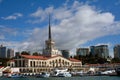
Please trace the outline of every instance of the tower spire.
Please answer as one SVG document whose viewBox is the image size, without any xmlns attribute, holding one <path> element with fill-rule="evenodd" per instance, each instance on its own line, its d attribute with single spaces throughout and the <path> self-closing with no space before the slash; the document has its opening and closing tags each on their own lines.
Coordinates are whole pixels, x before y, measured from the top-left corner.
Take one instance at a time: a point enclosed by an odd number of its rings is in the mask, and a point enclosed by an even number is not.
<svg viewBox="0 0 120 80">
<path fill-rule="evenodd" d="M 50 13 L 49 16 L 49 34 L 47 35 L 49 35 L 48 39 L 51 40 L 52 39 L 51 36 L 51 31 L 50 20 Z"/>
</svg>

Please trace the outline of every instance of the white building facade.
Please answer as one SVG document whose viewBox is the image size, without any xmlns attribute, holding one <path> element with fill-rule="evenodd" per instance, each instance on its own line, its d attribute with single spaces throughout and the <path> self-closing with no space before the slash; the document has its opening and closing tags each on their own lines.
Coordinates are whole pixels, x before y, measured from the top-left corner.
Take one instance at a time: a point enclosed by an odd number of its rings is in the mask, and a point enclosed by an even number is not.
<svg viewBox="0 0 120 80">
<path fill-rule="evenodd" d="M 23 55 L 18 56 L 15 60 L 15 64 L 16 62 L 15 67 L 19 67 L 20 68 L 20 72 L 23 73 L 37 73 L 45 71 L 50 72 L 54 69 L 57 68 L 61 68 L 65 69 L 66 68 L 70 70 L 81 70 L 79 69 L 83 66 L 82 65 L 81 61 L 74 59 L 70 58 L 68 59 L 64 58 L 61 56 L 48 57 L 40 56 Z"/>
<path fill-rule="evenodd" d="M 49 31 L 48 36 L 49 34 L 48 38 L 49 39 L 45 41 L 46 48 L 43 51 L 43 55 L 41 56 L 24 55 L 15 56 L 17 57 L 14 59 L 15 63 L 15 67 L 18 67 L 19 68 L 21 73 L 37 73 L 45 71 L 49 72 L 56 68 L 66 68 L 70 70 L 81 70 L 79 69 L 83 66 L 82 65 L 81 61 L 71 58 L 66 59 L 66 58 L 63 57 L 61 51 L 60 51 L 56 48 L 55 47 L 55 43 L 52 39 L 51 34 L 50 20 L 50 18 L 49 21 L 49 29 L 48 33 Z"/>
</svg>

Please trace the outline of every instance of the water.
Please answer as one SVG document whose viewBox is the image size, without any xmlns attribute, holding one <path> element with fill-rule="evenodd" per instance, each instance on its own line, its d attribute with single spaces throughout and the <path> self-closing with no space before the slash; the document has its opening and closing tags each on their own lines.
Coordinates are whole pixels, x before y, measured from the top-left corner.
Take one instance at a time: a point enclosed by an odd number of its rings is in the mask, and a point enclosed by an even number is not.
<svg viewBox="0 0 120 80">
<path fill-rule="evenodd" d="M 82 77 L 57 77 L 43 78 L 31 78 L 33 77 L 29 78 L 3 78 L 5 77 L 0 78 L 0 80 L 120 80 L 120 76 L 86 76 Z"/>
</svg>

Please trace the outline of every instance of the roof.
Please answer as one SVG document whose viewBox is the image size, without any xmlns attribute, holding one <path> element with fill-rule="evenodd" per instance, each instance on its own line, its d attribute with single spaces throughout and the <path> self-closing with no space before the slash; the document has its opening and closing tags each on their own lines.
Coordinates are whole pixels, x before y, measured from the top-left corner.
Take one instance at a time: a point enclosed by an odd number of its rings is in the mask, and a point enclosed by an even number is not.
<svg viewBox="0 0 120 80">
<path fill-rule="evenodd" d="M 25 58 L 32 59 L 37 59 L 46 60 L 47 58 L 43 56 L 39 56 L 27 55 L 22 55 L 20 56 Z"/>
<path fill-rule="evenodd" d="M 22 57 L 29 59 L 36 59 L 45 60 L 57 57 L 63 57 L 61 56 L 57 56 L 51 57 L 39 56 L 27 55 L 19 55 Z M 72 58 L 67 59 L 73 62 L 80 62 L 82 61 Z"/>
<path fill-rule="evenodd" d="M 73 58 L 69 58 L 70 61 L 75 62 L 81 62 L 81 61 Z"/>
<path fill-rule="evenodd" d="M 0 68 L 1 68 L 5 66 L 0 66 Z"/>
</svg>

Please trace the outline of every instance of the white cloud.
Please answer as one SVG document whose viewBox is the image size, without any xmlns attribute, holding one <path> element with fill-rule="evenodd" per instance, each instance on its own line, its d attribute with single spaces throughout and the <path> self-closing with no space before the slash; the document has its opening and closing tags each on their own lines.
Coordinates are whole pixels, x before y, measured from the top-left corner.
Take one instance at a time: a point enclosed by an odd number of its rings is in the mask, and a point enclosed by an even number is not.
<svg viewBox="0 0 120 80">
<path fill-rule="evenodd" d="M 4 35 L 0 35 L 0 39 L 3 39 L 1 40 L 5 39 L 5 36 Z"/>
<path fill-rule="evenodd" d="M 10 28 L 6 26 L 2 25 L 0 25 L 0 33 L 1 31 L 0 35 L 5 35 L 3 36 L 8 35 L 14 35 L 15 36 L 17 32 L 15 28 Z"/>
<path fill-rule="evenodd" d="M 47 9 L 38 8 L 37 11 L 31 14 L 32 18 L 33 17 L 37 19 L 32 22 L 34 23 L 38 21 L 36 20 L 42 21 L 46 20 L 48 16 L 46 16 L 46 13 L 50 11 L 52 11 L 52 19 L 54 19 L 51 26 L 52 26 L 52 35 L 54 41 L 55 39 L 56 45 L 59 49 L 67 49 L 71 50 L 77 48 L 75 47 L 79 47 L 82 44 L 86 43 L 87 41 L 92 40 L 96 38 L 104 36 L 109 35 L 119 34 L 120 28 L 120 22 L 115 22 L 114 19 L 115 18 L 113 14 L 109 12 L 102 12 L 102 10 L 98 10 L 94 7 L 96 6 L 90 6 L 86 4 L 82 4 L 77 1 L 74 1 L 73 5 L 70 6 L 72 7 L 62 6 L 57 8 L 51 7 L 45 8 Z M 48 35 L 47 28 L 48 27 L 43 28 L 35 28 L 31 36 L 28 40 L 23 43 L 24 46 L 27 46 L 25 47 L 20 47 L 29 50 L 35 49 L 36 48 L 40 50 L 41 49 L 44 47 L 45 47 L 44 41 L 46 40 Z M 54 21 L 59 21 L 59 23 L 54 23 Z"/>
<path fill-rule="evenodd" d="M 15 20 L 19 17 L 20 17 L 24 16 L 20 13 L 15 13 L 11 15 L 6 17 L 1 17 L 2 19 L 7 20 Z"/>
<path fill-rule="evenodd" d="M 49 14 L 50 13 L 52 13 L 53 9 L 53 7 L 49 7 L 44 10 L 43 9 L 39 7 L 36 12 L 35 12 L 29 15 L 33 18 L 34 18 L 34 20 L 30 20 L 27 22 L 32 23 L 39 23 L 45 20 Z"/>
<path fill-rule="evenodd" d="M 54 14 L 50 17 L 52 17 L 51 28 L 52 26 L 52 37 L 54 41 L 55 39 L 56 45 L 59 49 L 67 49 L 72 50 L 87 42 L 96 38 L 102 37 L 108 35 L 120 34 L 120 22 L 115 22 L 115 17 L 112 13 L 108 12 L 102 12 L 102 10 L 97 10 L 95 6 L 91 6 L 86 4 L 81 4 L 80 2 L 76 1 L 74 1 L 73 5 L 69 5 L 69 7 L 67 7 L 67 5 L 56 8 L 52 7 L 50 7 L 43 9 L 39 7 L 36 12 L 35 12 L 30 15 L 35 20 L 30 20 L 31 23 L 36 23 L 44 21 L 47 19 L 48 22 L 48 13 Z M 45 45 L 44 41 L 47 40 L 48 34 L 48 26 L 47 26 L 43 28 L 34 28 L 31 35 L 27 40 L 17 44 L 17 46 L 16 44 L 18 50 L 28 50 L 28 51 L 32 50 L 36 50 L 40 51 L 41 49 L 45 47 Z M 59 22 L 57 23 L 53 23 L 57 21 Z"/>
</svg>

